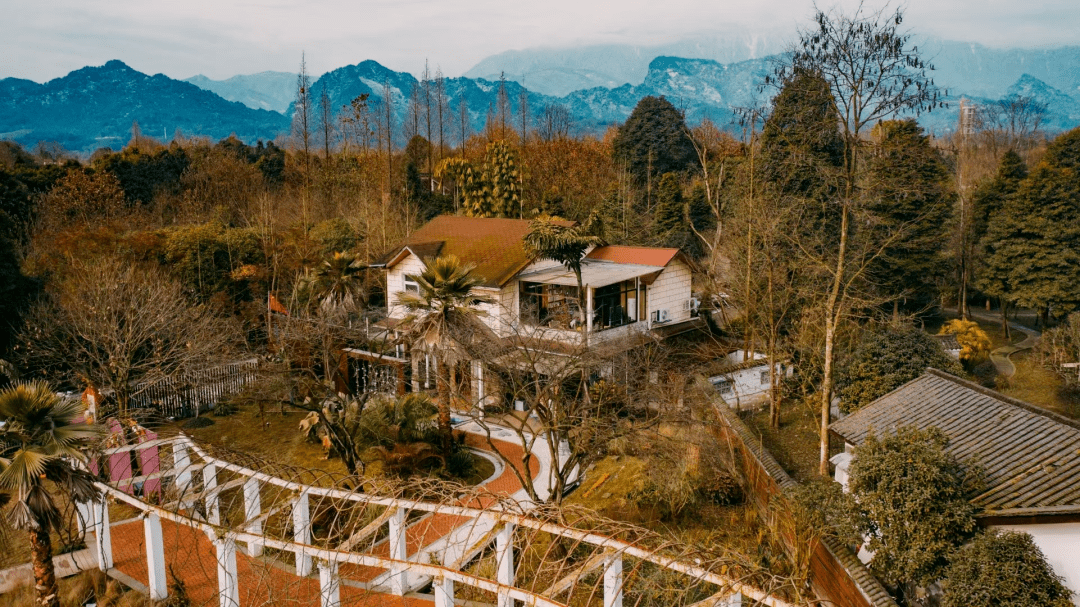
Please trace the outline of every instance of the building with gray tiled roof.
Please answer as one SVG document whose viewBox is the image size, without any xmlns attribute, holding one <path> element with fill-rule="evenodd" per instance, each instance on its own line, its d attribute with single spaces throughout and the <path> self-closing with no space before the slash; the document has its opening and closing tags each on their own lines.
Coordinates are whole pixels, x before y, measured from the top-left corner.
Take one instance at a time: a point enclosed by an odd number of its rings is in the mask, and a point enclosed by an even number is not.
<svg viewBox="0 0 1080 607">
<path fill-rule="evenodd" d="M 830 426 L 831 433 L 845 442 L 845 453 L 835 457 L 837 480 L 846 483 L 848 465 L 869 433 L 886 436 L 902 426 L 913 426 L 923 429 L 937 427 L 949 437 L 949 451 L 963 462 L 980 466 L 985 473 L 986 489 L 971 501 L 982 509 L 978 516 L 981 525 L 1024 531 L 1032 535 L 1056 571 L 1066 578 L 1066 586 L 1080 594 L 1080 559 L 1075 555 L 1080 543 L 1080 423 L 934 369 L 928 369 L 926 373 Z"/>
</svg>

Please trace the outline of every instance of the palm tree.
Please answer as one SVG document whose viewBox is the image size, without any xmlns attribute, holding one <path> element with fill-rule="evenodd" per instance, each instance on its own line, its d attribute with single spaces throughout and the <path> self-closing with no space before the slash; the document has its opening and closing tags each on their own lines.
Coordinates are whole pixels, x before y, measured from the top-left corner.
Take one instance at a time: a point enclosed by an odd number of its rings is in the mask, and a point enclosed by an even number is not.
<svg viewBox="0 0 1080 607">
<path fill-rule="evenodd" d="M 363 274 L 367 267 L 354 256 L 344 252 L 335 252 L 331 257 L 322 261 L 312 270 L 307 270 L 297 284 L 297 298 L 310 304 L 316 304 L 325 311 L 335 313 L 340 311 L 349 312 L 356 308 L 357 303 L 363 303 L 365 296 L 363 286 Z"/>
<path fill-rule="evenodd" d="M 95 427 L 72 423 L 82 409 L 78 400 L 66 400 L 58 397 L 45 382 L 15 383 L 0 393 L 0 504 L 13 502 L 7 515 L 12 527 L 29 531 L 35 580 L 38 593 L 37 606 L 59 607 L 58 588 L 53 568 L 50 529 L 60 530 L 64 523 L 60 510 L 46 487 L 46 481 L 52 482 L 58 489 L 80 503 L 96 500 L 98 496 L 91 474 L 75 464 L 86 460 L 82 450 L 98 433 Z"/>
<path fill-rule="evenodd" d="M 548 259 L 563 264 L 569 271 L 573 271 L 577 279 L 581 327 L 585 336 L 584 343 L 588 346 L 587 318 L 586 299 L 582 276 L 582 261 L 590 247 L 602 246 L 607 243 L 602 236 L 603 230 L 602 220 L 595 210 L 584 223 L 570 226 L 561 225 L 549 220 L 535 220 L 523 241 L 527 254 L 535 258 Z"/>
<path fill-rule="evenodd" d="M 439 416 L 438 423 L 444 456 L 449 456 L 452 437 L 450 412 L 451 402 L 451 370 L 477 341 L 494 337 L 491 332 L 477 317 L 484 313 L 474 306 L 492 301 L 474 290 L 482 281 L 471 274 L 473 266 L 464 264 L 454 255 L 425 259 L 425 269 L 418 275 L 406 276 L 420 286 L 418 293 L 400 292 L 396 301 L 411 313 L 404 323 L 406 335 L 416 349 L 429 353 L 437 353 L 437 380 Z"/>
</svg>

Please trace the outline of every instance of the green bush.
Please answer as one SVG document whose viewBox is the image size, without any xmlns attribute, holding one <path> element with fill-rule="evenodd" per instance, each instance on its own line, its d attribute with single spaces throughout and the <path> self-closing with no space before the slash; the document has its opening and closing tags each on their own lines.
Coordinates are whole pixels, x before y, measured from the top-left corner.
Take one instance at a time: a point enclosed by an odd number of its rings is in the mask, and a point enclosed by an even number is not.
<svg viewBox="0 0 1080 607">
<path fill-rule="evenodd" d="M 937 427 L 923 430 L 913 427 L 899 427 L 895 434 L 879 438 L 871 433 L 857 450 L 851 466 L 850 490 L 870 522 L 871 534 L 866 548 L 874 553 L 870 565 L 873 572 L 886 583 L 902 588 L 914 584 L 926 585 L 937 580 L 947 564 L 950 553 L 975 531 L 975 510 L 968 500 L 967 490 L 976 487 L 978 474 L 964 469 L 947 449 L 948 439 Z"/>
<path fill-rule="evenodd" d="M 881 329 L 866 331 L 852 355 L 840 366 L 837 383 L 841 409 L 846 412 L 852 412 L 910 381 L 922 375 L 927 367 L 932 367 L 957 375 L 962 375 L 963 370 L 959 363 L 948 355 L 936 340 L 924 332 L 910 327 L 885 327 Z"/>
<path fill-rule="evenodd" d="M 951 559 L 944 581 L 943 607 L 1065 607 L 1070 605 L 1071 592 L 1063 585 L 1063 578 L 1055 573 L 1030 535 L 1020 532 L 990 530 L 979 535 L 957 551 Z"/>
</svg>

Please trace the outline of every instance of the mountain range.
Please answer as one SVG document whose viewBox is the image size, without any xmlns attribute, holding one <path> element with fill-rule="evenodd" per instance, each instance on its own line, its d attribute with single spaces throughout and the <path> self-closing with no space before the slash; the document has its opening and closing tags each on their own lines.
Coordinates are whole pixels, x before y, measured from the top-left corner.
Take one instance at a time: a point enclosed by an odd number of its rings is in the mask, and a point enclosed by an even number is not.
<svg viewBox="0 0 1080 607">
<path fill-rule="evenodd" d="M 620 63 L 628 57 L 646 56 L 656 47 L 587 47 L 576 55 L 569 51 L 515 51 L 486 59 L 464 76 L 444 80 L 453 124 L 464 100 L 470 131 L 479 131 L 498 102 L 499 79 L 474 75 L 499 69 L 515 117 L 524 91 L 530 114 L 537 115 L 544 106 L 558 104 L 568 108 L 576 132 L 600 132 L 609 125 L 624 121 L 638 101 L 646 95 L 663 95 L 684 111 L 690 124 L 705 118 L 732 129 L 735 108 L 765 105 L 776 91 L 761 88 L 778 55 L 752 56 L 772 49 L 775 44 L 767 39 L 738 38 L 726 46 L 715 40 L 684 46 L 700 53 L 748 58 L 732 61 L 662 55 L 649 60 L 640 81 L 616 83 L 633 75 L 640 68 Z M 69 149 L 85 152 L 104 146 L 119 147 L 127 141 L 134 120 L 145 134 L 170 138 L 178 129 L 187 135 L 202 135 L 217 139 L 234 134 L 247 141 L 273 139 L 288 132 L 296 83 L 295 73 L 267 72 L 216 81 L 198 75 L 181 82 L 160 74 L 150 76 L 134 70 L 117 60 L 101 66 L 84 68 L 43 84 L 12 78 L 0 80 L 0 139 L 12 139 L 31 147 L 39 141 L 57 141 Z M 960 95 L 981 104 L 1010 94 L 1031 96 L 1048 108 L 1043 128 L 1056 132 L 1080 125 L 1080 46 L 1041 51 L 995 50 L 977 45 L 929 41 L 922 48 L 936 65 L 935 81 L 948 89 L 949 107 L 920 117 L 925 128 L 940 134 L 955 129 Z M 419 81 L 409 73 L 397 72 L 371 60 L 329 71 L 314 82 L 310 91 L 316 100 L 325 90 L 336 109 L 367 93 L 369 103 L 381 105 L 385 89 L 389 89 L 399 139 L 410 116 L 408 98 Z M 554 84 L 544 86 L 539 74 L 547 74 L 554 83 L 564 73 L 567 83 L 603 83 L 554 95 L 536 89 L 561 92 Z M 527 91 L 506 68 L 518 69 L 530 86 Z M 451 142 L 459 137 L 448 132 Z"/>
<path fill-rule="evenodd" d="M 224 80 L 212 80 L 200 74 L 184 80 L 228 100 L 240 102 L 251 108 L 270 110 L 282 113 L 286 112 L 295 97 L 297 78 L 295 73 L 267 71 L 255 74 L 234 76 Z"/>
<path fill-rule="evenodd" d="M 269 138 L 288 128 L 289 119 L 277 112 L 249 108 L 242 103 L 230 101 L 194 85 L 159 74 L 151 76 L 132 69 L 121 61 L 113 60 L 100 67 L 85 67 L 43 84 L 16 78 L 0 79 L 0 137 L 31 146 L 40 141 L 56 141 L 69 150 L 86 152 L 101 147 L 118 149 L 127 143 L 135 120 L 143 133 L 168 140 L 180 130 L 187 135 L 202 135 L 217 139 L 234 133 L 245 140 Z"/>
</svg>

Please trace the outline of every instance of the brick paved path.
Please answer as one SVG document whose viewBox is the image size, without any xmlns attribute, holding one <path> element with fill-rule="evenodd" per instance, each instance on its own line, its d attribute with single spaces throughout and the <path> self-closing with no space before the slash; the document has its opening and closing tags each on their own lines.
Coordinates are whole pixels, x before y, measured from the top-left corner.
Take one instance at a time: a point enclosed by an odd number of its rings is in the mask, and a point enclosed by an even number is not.
<svg viewBox="0 0 1080 607">
<path fill-rule="evenodd" d="M 217 604 L 217 563 L 214 546 L 202 532 L 186 526 L 162 520 L 162 527 L 167 575 L 170 581 L 177 575 L 183 582 L 187 593 L 196 606 Z M 272 563 L 273 557 L 263 560 L 249 557 L 242 549 L 237 551 L 237 562 L 241 607 L 260 607 L 274 605 L 319 606 L 319 584 L 317 574 L 301 579 L 291 572 Z M 111 526 L 111 532 L 115 569 L 145 585 L 148 583 L 145 537 L 141 520 Z M 433 604 L 430 600 L 381 594 L 348 585 L 348 581 L 366 582 L 374 579 L 386 570 L 343 563 L 338 569 L 342 579 L 341 596 L 342 606 L 384 605 L 389 607 Z M 464 517 L 442 514 L 424 516 L 406 529 L 407 552 L 411 556 L 472 519 Z M 521 489 L 517 476 L 506 466 L 501 474 L 482 485 L 490 492 L 505 496 L 512 495 Z M 522 460 L 523 448 L 515 443 L 493 440 L 499 450 L 515 462 Z M 389 556 L 389 544 L 384 540 L 375 546 L 371 553 L 381 556 Z M 483 438 L 469 433 L 466 438 L 471 447 L 487 446 Z M 529 472 L 534 478 L 539 472 L 539 464 L 534 457 Z M 292 556 L 285 556 L 285 562 L 291 562 Z"/>
</svg>

